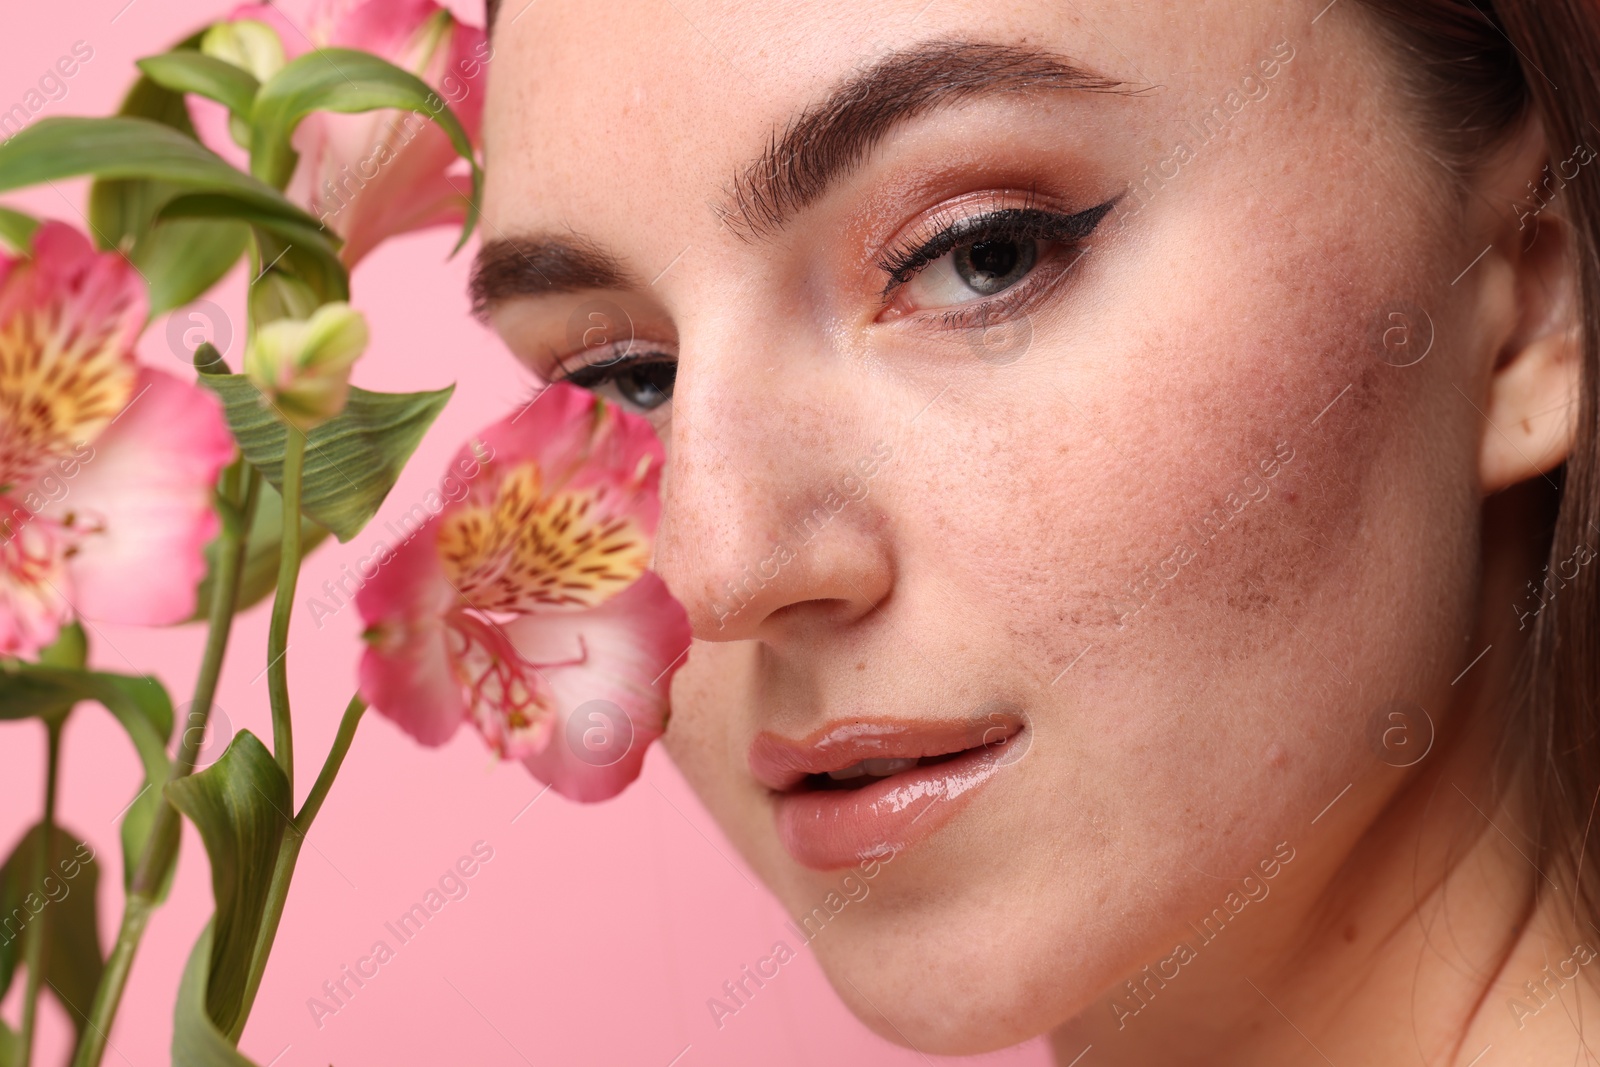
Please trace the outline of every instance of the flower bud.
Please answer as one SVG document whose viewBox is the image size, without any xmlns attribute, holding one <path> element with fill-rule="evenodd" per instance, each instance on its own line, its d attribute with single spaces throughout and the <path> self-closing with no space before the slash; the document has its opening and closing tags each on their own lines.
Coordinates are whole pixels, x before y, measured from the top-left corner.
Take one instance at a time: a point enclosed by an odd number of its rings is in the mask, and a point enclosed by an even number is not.
<svg viewBox="0 0 1600 1067">
<path fill-rule="evenodd" d="M 226 61 L 247 71 L 263 84 L 284 68 L 287 61 L 283 44 L 276 31 L 265 23 L 254 19 L 240 19 L 232 22 L 220 22 L 210 27 L 202 37 L 200 49 L 203 54 Z"/>
<path fill-rule="evenodd" d="M 203 54 L 228 62 L 247 71 L 263 84 L 282 69 L 288 60 L 281 40 L 276 31 L 263 22 L 251 19 L 240 19 L 233 22 L 221 22 L 210 27 L 202 37 L 200 49 Z M 229 115 L 229 129 L 230 137 L 241 147 L 248 149 L 251 141 L 249 125 L 241 115 Z"/>
<path fill-rule="evenodd" d="M 368 344 L 368 329 L 363 315 L 344 303 L 330 303 L 318 308 L 308 320 L 279 319 L 261 327 L 246 348 L 243 370 L 285 421 L 305 431 L 341 413 L 348 397 L 350 369 Z"/>
</svg>

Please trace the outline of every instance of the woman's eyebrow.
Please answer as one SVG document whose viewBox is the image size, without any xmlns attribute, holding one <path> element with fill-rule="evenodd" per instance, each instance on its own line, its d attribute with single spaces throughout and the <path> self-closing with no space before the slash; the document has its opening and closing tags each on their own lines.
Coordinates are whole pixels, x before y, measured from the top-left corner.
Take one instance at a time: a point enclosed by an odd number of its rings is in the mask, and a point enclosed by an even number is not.
<svg viewBox="0 0 1600 1067">
<path fill-rule="evenodd" d="M 780 133 L 775 129 L 766 149 L 736 177 L 717 215 L 735 232 L 749 239 L 770 235 L 864 160 L 896 126 L 935 109 L 984 94 L 1062 91 L 1128 92 L 1126 83 L 1107 77 L 1051 51 L 1023 46 L 934 38 L 888 54 L 863 71 L 844 80 L 819 101 L 803 109 Z M 508 298 L 600 289 L 643 288 L 641 282 L 604 248 L 571 233 L 516 236 L 486 241 L 476 256 L 469 289 L 475 316 L 483 320 L 495 304 Z"/>
<path fill-rule="evenodd" d="M 562 236 L 546 235 L 505 237 L 484 242 L 475 257 L 469 285 L 473 316 L 484 322 L 495 304 L 517 296 L 536 296 L 595 289 L 643 288 L 640 282 L 612 255 L 593 242 L 569 233 Z"/>
<path fill-rule="evenodd" d="M 775 130 L 765 151 L 735 178 L 718 215 L 736 232 L 749 238 L 771 234 L 862 162 L 893 128 L 925 113 L 975 96 L 998 93 L 1034 93 L 1067 90 L 1094 92 L 1127 92 L 1126 83 L 1107 77 L 1055 52 L 1023 46 L 945 38 L 923 41 L 902 50 L 891 51 L 867 69 L 841 82 L 820 101 L 803 109 L 780 133 Z"/>
</svg>

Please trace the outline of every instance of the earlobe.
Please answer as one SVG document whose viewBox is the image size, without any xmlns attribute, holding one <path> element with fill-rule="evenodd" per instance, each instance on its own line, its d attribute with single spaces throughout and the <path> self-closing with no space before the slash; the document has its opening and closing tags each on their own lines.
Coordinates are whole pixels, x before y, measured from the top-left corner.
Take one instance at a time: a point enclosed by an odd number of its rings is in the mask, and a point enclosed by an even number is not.
<svg viewBox="0 0 1600 1067">
<path fill-rule="evenodd" d="M 1571 448 L 1576 425 L 1579 381 L 1579 348 L 1576 330 L 1568 330 L 1531 341 L 1492 373 L 1485 413 L 1490 424 L 1485 430 L 1480 453 L 1480 476 L 1484 493 L 1492 493 L 1528 479 L 1549 473 L 1564 462 Z"/>
</svg>

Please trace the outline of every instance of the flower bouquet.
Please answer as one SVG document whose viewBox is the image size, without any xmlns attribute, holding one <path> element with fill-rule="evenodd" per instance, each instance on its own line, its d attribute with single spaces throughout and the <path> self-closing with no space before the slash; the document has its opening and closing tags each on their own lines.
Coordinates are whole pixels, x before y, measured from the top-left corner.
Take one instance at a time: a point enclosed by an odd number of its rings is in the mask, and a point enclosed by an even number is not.
<svg viewBox="0 0 1600 1067">
<path fill-rule="evenodd" d="M 42 118 L 0 144 L 0 192 L 76 177 L 92 179 L 82 227 L 0 207 L 0 719 L 43 724 L 48 762 L 41 817 L 0 867 L 0 997 L 23 976 L 21 1022 L 0 1025 L 0 1067 L 30 1064 L 41 993 L 57 996 L 75 1024 L 74 1067 L 99 1065 L 143 933 L 174 877 L 182 818 L 193 821 L 208 853 L 215 909 L 175 991 L 173 1063 L 248 1065 L 237 1047 L 276 937 L 299 853 L 370 705 L 425 745 L 440 745 L 470 721 L 500 757 L 519 760 L 551 789 L 583 802 L 611 797 L 638 775 L 646 747 L 665 728 L 668 684 L 690 642 L 687 616 L 649 567 L 663 451 L 648 424 L 568 385 L 551 385 L 464 444 L 441 484 L 441 507 L 403 543 L 364 562 L 356 603 L 366 624 L 358 681 L 320 771 L 298 805 L 288 678 L 290 610 L 303 557 L 328 535 L 347 542 L 371 520 L 451 392 L 376 394 L 348 383 L 369 342 L 366 320 L 351 302 L 350 269 L 391 235 L 445 223 L 473 230 L 481 176 L 474 150 L 489 43 L 430 0 L 328 0 L 302 30 L 270 6 L 248 5 L 144 60 L 117 116 Z M 126 733 L 144 776 L 120 823 L 125 906 L 115 943 L 103 952 L 94 922 L 98 860 L 55 816 L 63 724 L 82 702 L 101 703 Z M 265 666 L 272 744 L 241 730 L 214 764 L 195 769 L 235 615 L 272 596 Z M 193 379 L 140 364 L 134 346 L 152 319 L 205 295 L 242 261 L 248 277 L 242 366 L 236 372 L 210 343 L 193 346 Z M 207 637 L 182 730 L 161 680 L 90 667 L 90 643 L 100 621 L 153 625 L 204 622 Z M 81 889 L 50 907 L 62 878 Z"/>
</svg>

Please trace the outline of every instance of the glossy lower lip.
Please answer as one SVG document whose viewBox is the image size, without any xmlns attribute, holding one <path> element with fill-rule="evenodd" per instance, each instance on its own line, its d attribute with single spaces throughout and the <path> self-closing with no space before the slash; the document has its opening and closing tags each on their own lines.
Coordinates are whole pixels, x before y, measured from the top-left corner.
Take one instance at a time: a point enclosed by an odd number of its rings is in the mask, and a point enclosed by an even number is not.
<svg viewBox="0 0 1600 1067">
<path fill-rule="evenodd" d="M 892 723 L 854 722 L 828 729 L 803 742 L 792 742 L 769 733 L 760 734 L 750 749 L 751 771 L 773 790 L 778 838 L 798 863 L 816 870 L 838 869 L 897 852 L 923 840 L 959 813 L 985 783 L 1010 762 L 1024 724 L 1019 717 L 992 715 L 983 720 L 965 723 Z M 813 790 L 803 786 L 805 776 L 840 769 L 866 758 L 905 758 L 954 754 L 941 762 L 916 766 L 852 790 Z"/>
<path fill-rule="evenodd" d="M 973 749 L 939 764 L 915 767 L 854 790 L 810 790 L 778 794 L 776 817 L 778 836 L 795 860 L 807 867 L 820 870 L 837 869 L 900 852 L 922 840 L 949 821 L 971 800 L 977 790 L 1005 765 L 1002 747 Z"/>
</svg>

